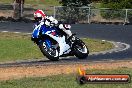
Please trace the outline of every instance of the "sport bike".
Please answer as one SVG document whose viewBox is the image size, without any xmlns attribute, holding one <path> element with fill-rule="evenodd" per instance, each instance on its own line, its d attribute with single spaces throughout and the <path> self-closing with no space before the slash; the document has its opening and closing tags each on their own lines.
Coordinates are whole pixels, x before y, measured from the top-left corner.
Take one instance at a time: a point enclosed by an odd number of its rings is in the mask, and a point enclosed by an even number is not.
<svg viewBox="0 0 132 88">
<path fill-rule="evenodd" d="M 83 59 L 87 58 L 87 57 L 89 53 L 89 51 L 87 47 L 83 41 L 77 37 L 76 38 L 74 33 L 72 36 L 68 37 L 67 36 L 64 32 L 63 34 L 60 28 L 58 31 L 57 27 L 47 27 L 47 26 L 43 24 L 45 23 L 41 23 L 33 30 L 32 35 L 32 41 L 33 41 L 37 44 L 44 56 L 45 56 L 50 60 L 55 61 L 59 60 L 59 57 L 74 56 L 78 57 L 79 59 Z M 38 35 L 39 32 L 39 37 Z"/>
</svg>

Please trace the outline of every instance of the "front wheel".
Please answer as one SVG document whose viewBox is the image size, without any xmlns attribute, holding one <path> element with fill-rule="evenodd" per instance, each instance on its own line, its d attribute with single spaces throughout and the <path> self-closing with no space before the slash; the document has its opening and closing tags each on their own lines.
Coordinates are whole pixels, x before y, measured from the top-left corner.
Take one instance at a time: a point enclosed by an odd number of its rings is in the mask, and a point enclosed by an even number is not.
<svg viewBox="0 0 132 88">
<path fill-rule="evenodd" d="M 48 48 L 47 45 L 46 46 L 45 42 L 41 42 L 39 45 L 39 47 L 44 56 L 45 56 L 50 60 L 54 61 L 58 61 L 59 59 L 59 48 L 52 48 L 54 47 Z"/>
<path fill-rule="evenodd" d="M 87 47 L 83 41 L 79 39 L 77 39 L 73 45 L 74 55 L 80 59 L 84 59 L 88 57 L 89 51 Z"/>
</svg>

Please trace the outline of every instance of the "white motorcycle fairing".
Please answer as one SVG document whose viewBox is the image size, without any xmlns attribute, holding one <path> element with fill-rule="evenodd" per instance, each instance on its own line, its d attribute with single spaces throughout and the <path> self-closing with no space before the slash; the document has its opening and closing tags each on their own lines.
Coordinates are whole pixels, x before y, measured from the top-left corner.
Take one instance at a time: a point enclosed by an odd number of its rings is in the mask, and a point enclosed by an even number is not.
<svg viewBox="0 0 132 88">
<path fill-rule="evenodd" d="M 60 56 L 64 54 L 68 54 L 71 50 L 69 45 L 67 43 L 66 45 L 65 36 L 59 37 L 60 36 L 55 36 L 51 34 L 51 31 L 47 31 L 45 34 L 49 36 L 58 42 L 60 49 L 59 56 Z M 55 30 L 52 30 L 53 33 Z"/>
</svg>

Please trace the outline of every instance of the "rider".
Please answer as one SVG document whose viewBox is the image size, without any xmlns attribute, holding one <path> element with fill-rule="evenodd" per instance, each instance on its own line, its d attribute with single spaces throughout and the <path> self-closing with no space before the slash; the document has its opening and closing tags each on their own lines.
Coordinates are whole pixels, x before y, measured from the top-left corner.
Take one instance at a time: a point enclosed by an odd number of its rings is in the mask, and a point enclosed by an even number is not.
<svg viewBox="0 0 132 88">
<path fill-rule="evenodd" d="M 59 29 L 64 31 L 63 32 L 67 34 L 69 38 L 71 35 L 72 37 L 72 34 L 70 30 L 71 26 L 70 25 L 62 24 L 58 24 L 58 21 L 54 18 L 51 16 L 50 17 L 46 16 L 46 15 L 42 10 L 38 10 L 34 12 L 34 17 L 35 21 L 34 28 L 36 28 L 39 24 L 43 22 L 43 24 L 45 24 L 47 26 L 55 26 Z M 38 35 L 39 37 L 39 33 L 37 33 Z"/>
</svg>

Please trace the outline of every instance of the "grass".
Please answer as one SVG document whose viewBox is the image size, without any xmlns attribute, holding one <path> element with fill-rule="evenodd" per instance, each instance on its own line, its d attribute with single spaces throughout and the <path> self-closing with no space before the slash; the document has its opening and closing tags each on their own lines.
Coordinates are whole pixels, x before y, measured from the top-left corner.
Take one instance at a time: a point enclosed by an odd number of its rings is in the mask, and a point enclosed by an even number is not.
<svg viewBox="0 0 132 88">
<path fill-rule="evenodd" d="M 92 52 L 97 52 L 101 51 L 108 50 L 114 47 L 111 43 L 107 42 L 104 42 L 100 40 L 95 39 L 83 38 L 82 40 L 85 42 L 88 47 L 91 53 Z"/>
<path fill-rule="evenodd" d="M 79 85 L 76 81 L 77 73 L 73 73 L 75 74 L 64 75 L 64 74 L 54 76 L 42 77 L 28 78 L 24 78 L 16 80 L 1 81 L 0 84 L 0 88 L 132 88 L 132 83 L 124 84 L 89 84 Z M 102 74 L 130 74 L 132 77 L 132 69 L 130 68 L 117 68 L 119 69 L 111 70 L 102 70 L 92 69 L 87 71 L 87 73 Z"/>
<path fill-rule="evenodd" d="M 32 42 L 30 38 L 32 36 L 30 35 L 23 34 L 7 33 L 1 33 L 0 31 L 0 62 L 11 61 L 21 60 L 34 59 L 39 59 L 44 57 L 42 53 L 40 51 L 37 45 Z M 83 40 L 86 44 L 88 47 L 90 51 L 90 52 L 94 52 L 106 50 L 113 48 L 113 45 L 112 44 L 107 42 L 103 42 L 99 40 L 91 39 L 83 39 Z"/>
<path fill-rule="evenodd" d="M 54 11 L 54 7 L 52 6 L 60 6 L 61 4 L 60 5 L 59 0 L 25 0 L 25 3 L 24 8 L 25 8 L 24 12 L 24 16 L 28 18 L 29 16 L 30 19 L 34 19 L 32 18 L 32 14 L 35 10 L 36 9 L 42 9 L 46 14 L 50 16 L 53 15 Z M 5 4 L 3 5 L 7 4 L 10 5 L 8 4 L 12 5 L 13 1 L 14 0 L 0 0 L 0 4 Z M 9 9 L 7 8 L 6 10 L 3 10 L 7 12 L 6 14 L 10 14 L 8 12 L 10 11 L 14 9 Z M 30 10 L 26 11 L 26 8 L 32 8 L 32 10 L 28 11 Z M 5 5 L 4 9 L 7 7 Z"/>
<path fill-rule="evenodd" d="M 60 5 L 59 0 L 25 0 L 25 4 L 38 5 L 45 5 L 56 6 Z M 10 4 L 13 3 L 13 0 L 0 0 L 0 3 L 6 4 Z"/>
<path fill-rule="evenodd" d="M 0 47 L 1 45 L 0 52 L 1 52 L 0 55 L 0 61 L 13 61 L 18 60 L 29 59 L 33 59 L 42 58 L 43 56 L 38 47 L 34 44 L 33 43 L 31 40 L 29 35 L 20 34 L 8 33 L 0 33 Z"/>
</svg>

